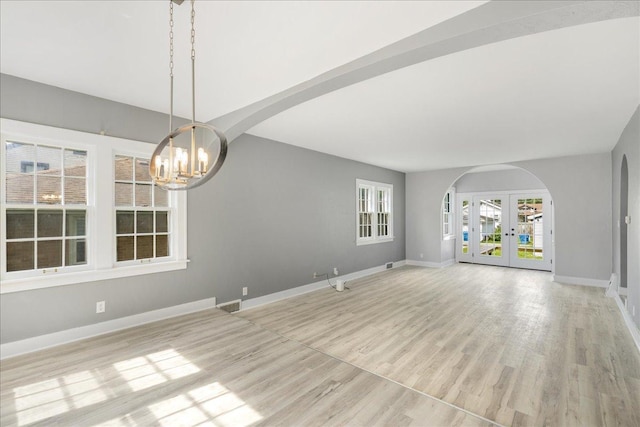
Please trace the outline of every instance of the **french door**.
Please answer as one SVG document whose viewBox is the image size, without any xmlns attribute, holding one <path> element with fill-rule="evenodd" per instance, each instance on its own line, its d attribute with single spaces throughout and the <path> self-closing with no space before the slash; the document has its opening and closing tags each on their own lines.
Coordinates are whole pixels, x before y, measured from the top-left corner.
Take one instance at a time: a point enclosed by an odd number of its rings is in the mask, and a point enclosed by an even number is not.
<svg viewBox="0 0 640 427">
<path fill-rule="evenodd" d="M 458 233 L 456 247 L 457 261 L 551 271 L 552 263 L 552 245 L 551 241 L 552 227 L 552 203 L 548 192 L 535 192 L 537 193 L 461 194 L 457 195 L 458 221 Z"/>
</svg>

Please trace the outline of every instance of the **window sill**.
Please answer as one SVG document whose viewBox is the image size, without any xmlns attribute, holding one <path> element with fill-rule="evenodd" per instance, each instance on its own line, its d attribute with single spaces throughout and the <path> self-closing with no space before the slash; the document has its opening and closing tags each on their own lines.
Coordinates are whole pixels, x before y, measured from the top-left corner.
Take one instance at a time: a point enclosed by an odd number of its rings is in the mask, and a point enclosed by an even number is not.
<svg viewBox="0 0 640 427">
<path fill-rule="evenodd" d="M 92 270 L 70 273 L 51 273 L 45 277 L 34 277 L 5 280 L 3 279 L 0 288 L 0 294 L 42 289 L 46 288 L 91 282 L 163 272 L 186 269 L 189 260 L 180 260 L 152 264 L 138 265 L 99 270 Z"/>
<path fill-rule="evenodd" d="M 390 238 L 386 238 L 371 240 L 364 240 L 356 241 L 356 245 L 358 246 L 374 244 L 389 242 L 393 242 L 394 241 L 394 237 L 388 237 Z"/>
</svg>

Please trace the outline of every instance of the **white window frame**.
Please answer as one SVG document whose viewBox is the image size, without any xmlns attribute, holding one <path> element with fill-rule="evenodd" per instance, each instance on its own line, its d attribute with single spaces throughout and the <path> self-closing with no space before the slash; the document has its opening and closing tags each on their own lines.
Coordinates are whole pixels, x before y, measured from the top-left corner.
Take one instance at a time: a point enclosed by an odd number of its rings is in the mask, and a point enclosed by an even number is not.
<svg viewBox="0 0 640 427">
<path fill-rule="evenodd" d="M 393 185 L 391 184 L 369 181 L 361 179 L 356 179 L 355 211 L 356 237 L 356 246 L 388 242 L 394 241 L 393 221 L 394 223 Z M 372 232 L 370 237 L 360 237 L 360 202 L 359 197 L 361 188 L 369 189 L 374 198 L 371 202 L 372 206 L 372 223 L 371 221 Z M 389 192 L 389 199 L 390 209 L 388 221 L 388 235 L 384 236 L 378 236 L 378 208 L 379 204 L 377 198 L 377 194 L 378 190 L 384 190 Z"/>
<path fill-rule="evenodd" d="M 170 256 L 156 259 L 140 260 L 135 264 L 117 265 L 115 257 L 115 230 L 114 159 L 116 154 L 150 158 L 154 146 L 148 143 L 28 123 L 0 118 L 1 143 L 0 154 L 0 226 L 6 230 L 5 152 L 7 139 L 87 151 L 87 212 L 86 235 L 87 264 L 71 267 L 6 272 L 6 238 L 4 232 L 0 237 L 0 294 L 118 278 L 183 269 L 187 267 L 187 196 L 185 191 L 169 192 L 169 203 L 172 208 L 170 217 L 171 237 Z"/>
<path fill-rule="evenodd" d="M 456 218 L 455 214 L 456 210 L 455 206 L 455 197 L 456 199 L 455 187 L 451 187 L 447 192 L 443 198 L 442 202 L 441 213 L 441 224 L 442 236 L 443 240 L 451 240 L 456 238 L 455 230 Z M 445 233 L 445 218 L 447 218 L 449 222 L 446 222 L 449 226 L 449 231 Z M 447 196 L 449 196 L 448 211 L 446 211 L 447 205 L 446 207 L 445 201 L 447 200 Z"/>
<path fill-rule="evenodd" d="M 162 207 L 144 207 L 136 206 L 135 199 L 132 206 L 116 206 L 115 201 L 115 190 L 114 188 L 113 207 L 113 233 L 111 237 L 113 241 L 113 253 L 112 255 L 113 261 L 117 267 L 131 266 L 143 263 L 159 263 L 171 260 L 173 247 L 172 243 L 177 225 L 173 220 L 174 214 L 173 206 L 175 202 L 171 196 L 176 193 L 184 193 L 184 191 L 179 192 L 173 191 L 169 191 L 168 198 L 169 209 Z M 138 212 L 145 211 L 152 212 L 168 210 L 169 219 L 168 223 L 169 237 L 169 250 L 170 252 L 168 257 L 157 257 L 146 259 L 137 259 L 121 261 L 117 261 L 117 236 L 116 232 L 117 226 L 117 211 L 127 211 Z M 147 151 L 142 154 L 138 151 L 124 150 L 120 149 L 113 152 L 111 161 L 112 172 L 114 168 L 116 156 L 123 156 L 130 157 L 134 160 L 132 173 L 135 175 L 135 159 L 141 159 L 150 160 L 151 156 L 151 152 Z M 115 186 L 115 172 L 112 181 L 112 187 Z M 138 236 L 138 233 L 133 233 L 134 236 Z M 151 234 L 155 236 L 156 232 Z M 134 252 L 134 259 L 136 254 Z"/>
</svg>

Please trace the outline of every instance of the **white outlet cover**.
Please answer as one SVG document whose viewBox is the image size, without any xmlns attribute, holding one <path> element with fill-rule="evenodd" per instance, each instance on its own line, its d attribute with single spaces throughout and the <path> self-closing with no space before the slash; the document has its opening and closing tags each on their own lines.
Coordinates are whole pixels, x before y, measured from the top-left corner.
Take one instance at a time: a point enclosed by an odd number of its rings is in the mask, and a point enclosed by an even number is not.
<svg viewBox="0 0 640 427">
<path fill-rule="evenodd" d="M 243 296 L 247 296 L 248 292 L 248 288 L 247 287 L 243 287 L 242 290 L 242 294 Z"/>
</svg>

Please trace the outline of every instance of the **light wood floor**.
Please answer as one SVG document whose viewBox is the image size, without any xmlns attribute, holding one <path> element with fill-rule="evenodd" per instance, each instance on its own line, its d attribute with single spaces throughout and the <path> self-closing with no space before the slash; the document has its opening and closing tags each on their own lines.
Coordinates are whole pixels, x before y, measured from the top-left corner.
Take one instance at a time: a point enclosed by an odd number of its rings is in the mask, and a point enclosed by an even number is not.
<svg viewBox="0 0 640 427">
<path fill-rule="evenodd" d="M 0 426 L 44 425 L 79 426 L 104 425 L 230 426 L 247 425 L 417 425 L 421 426 L 490 425 L 481 416 L 505 425 L 640 425 L 640 358 L 612 300 L 605 298 L 603 290 L 554 284 L 547 273 L 460 264 L 443 270 L 404 267 L 348 283 L 350 291 L 323 290 L 232 315 L 213 309 L 3 361 L 0 367 Z"/>
<path fill-rule="evenodd" d="M 328 289 L 236 314 L 315 349 L 504 425 L 596 426 L 601 425 L 640 426 L 640 356 L 613 300 L 605 297 L 603 289 L 562 285 L 552 282 L 550 273 L 460 264 L 446 269 L 401 268 L 349 283 L 351 290 L 340 293 Z"/>
<path fill-rule="evenodd" d="M 0 423 L 1 427 L 34 425 L 51 426 L 222 426 L 265 425 L 270 426 L 383 425 L 490 426 L 488 422 L 388 380 L 379 377 L 222 311 L 215 309 L 155 323 L 4 361 L 0 369 Z"/>
</svg>

